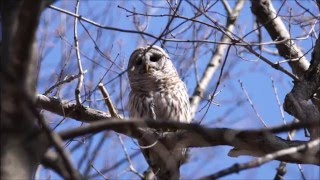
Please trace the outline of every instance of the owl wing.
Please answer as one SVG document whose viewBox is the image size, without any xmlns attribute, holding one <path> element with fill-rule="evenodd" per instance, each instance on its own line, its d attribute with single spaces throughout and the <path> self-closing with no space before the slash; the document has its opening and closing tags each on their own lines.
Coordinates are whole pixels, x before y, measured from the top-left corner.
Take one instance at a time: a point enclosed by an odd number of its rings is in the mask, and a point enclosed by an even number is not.
<svg viewBox="0 0 320 180">
<path fill-rule="evenodd" d="M 186 89 L 184 84 L 181 84 L 181 86 L 177 86 L 176 88 L 169 92 L 155 92 L 151 96 L 150 94 L 136 93 L 130 93 L 129 108 L 131 117 L 141 119 L 151 119 L 159 121 L 172 120 L 176 120 L 182 122 L 190 122 L 190 106 Z M 152 146 L 149 146 L 154 143 L 147 143 L 143 141 L 139 141 L 143 155 L 151 168 L 157 179 L 179 179 L 180 175 L 179 169 L 182 163 L 185 162 L 187 153 L 186 154 L 187 148 L 179 149 L 169 149 L 160 142 L 158 142 Z M 160 132 L 148 131 L 148 133 L 157 133 L 157 136 L 166 135 L 177 132 Z"/>
</svg>

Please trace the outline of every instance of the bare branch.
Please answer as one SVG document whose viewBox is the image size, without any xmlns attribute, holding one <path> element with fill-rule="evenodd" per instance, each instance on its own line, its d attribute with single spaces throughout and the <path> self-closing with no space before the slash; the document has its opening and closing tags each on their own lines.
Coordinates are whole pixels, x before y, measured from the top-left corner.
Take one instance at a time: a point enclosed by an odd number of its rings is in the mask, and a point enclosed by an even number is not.
<svg viewBox="0 0 320 180">
<path fill-rule="evenodd" d="M 81 75 L 82 74 L 78 74 L 76 75 L 72 75 L 68 77 L 65 77 L 64 80 L 58 82 L 49 88 L 42 94 L 47 95 L 53 90 L 53 89 L 62 85 L 66 83 L 68 83 L 74 80 L 75 79 L 79 78 Z M 86 73 L 86 72 L 87 71 L 83 72 Z"/>
<path fill-rule="evenodd" d="M 112 117 L 120 118 L 120 117 L 117 112 L 116 109 L 115 109 L 113 104 L 107 91 L 101 82 L 98 86 L 104 98 L 106 104 Z"/>
<path fill-rule="evenodd" d="M 98 170 L 91 164 L 91 166 L 103 179 L 107 180 L 110 178 L 108 178 Z"/>
<path fill-rule="evenodd" d="M 221 1 L 228 15 L 228 16 L 232 16 L 232 11 L 233 11 L 230 6 L 228 2 L 229 1 L 223 0 Z"/>
<path fill-rule="evenodd" d="M 205 147 L 219 145 L 230 145 L 244 150 L 251 155 L 260 155 L 295 146 L 305 142 L 301 141 L 290 141 L 284 140 L 269 133 L 277 133 L 287 131 L 294 129 L 313 127 L 319 122 L 317 121 L 304 122 L 295 124 L 288 124 L 277 128 L 267 129 L 260 131 L 241 131 L 224 128 L 206 128 L 196 124 L 187 124 L 172 122 L 140 121 L 131 120 L 127 121 L 122 119 L 109 117 L 106 119 L 101 119 L 96 122 L 92 121 L 91 125 L 60 133 L 61 137 L 65 140 L 90 133 L 96 133 L 105 130 L 112 130 L 125 135 L 138 139 L 148 138 L 148 142 L 154 142 L 157 140 L 167 146 L 172 146 L 172 142 L 180 142 L 173 145 L 184 147 Z M 174 133 L 174 134 L 163 137 L 148 131 L 142 133 L 139 127 L 146 127 L 160 129 L 171 129 L 176 130 L 181 129 L 188 130 L 178 134 Z M 98 111 L 88 108 L 81 113 L 85 118 L 80 117 L 76 120 L 86 119 L 90 119 L 91 112 Z M 307 162 L 304 160 L 296 160 L 288 158 L 281 158 L 281 160 L 289 162 L 319 164 L 319 162 Z M 53 102 L 61 107 L 60 103 Z M 159 140 L 159 138 L 164 138 L 164 140 Z M 64 105 L 68 107 L 68 103 Z M 96 119 L 96 114 L 93 113 Z"/>
<path fill-rule="evenodd" d="M 129 164 L 129 170 L 135 174 L 142 179 L 145 177 L 137 171 L 134 167 L 130 157 L 125 146 L 121 136 L 120 134 L 117 134 L 117 136 L 121 144 L 123 150 L 125 154 L 125 156 Z"/>
<path fill-rule="evenodd" d="M 70 161 L 66 152 L 64 149 L 63 144 L 63 142 L 60 136 L 52 131 L 45 121 L 42 115 L 40 113 L 38 116 L 40 124 L 41 124 L 46 134 L 58 153 L 61 157 L 66 168 L 68 172 L 67 180 L 68 179 L 75 179 L 73 180 L 81 179 L 80 173 L 75 170 L 72 165 L 71 161 Z"/>
<path fill-rule="evenodd" d="M 83 85 L 84 75 L 84 74 L 81 61 L 79 46 L 77 29 L 78 23 L 78 18 L 74 18 L 74 41 L 76 53 L 78 69 L 79 69 L 78 75 L 79 73 L 79 77 L 76 89 L 75 90 L 75 96 L 76 102 L 78 106 L 81 106 L 81 89 Z M 79 4 L 79 0 L 77 0 L 75 8 L 75 14 L 78 14 Z"/>
<path fill-rule="evenodd" d="M 66 179 L 71 176 L 69 174 L 69 173 L 65 167 L 64 161 L 62 160 L 61 156 L 60 156 L 55 152 L 51 150 L 50 150 L 45 153 L 45 154 L 42 158 L 41 163 L 42 165 L 48 168 L 50 168 L 52 169 L 61 176 Z"/>
<path fill-rule="evenodd" d="M 57 114 L 64 117 L 68 117 L 79 120 L 80 121 L 89 123 L 104 119 L 107 119 L 111 117 L 110 114 L 97 110 L 86 107 L 80 106 L 82 107 L 78 107 L 75 103 L 71 103 L 54 97 L 50 97 L 50 98 L 46 96 L 38 94 L 37 97 L 37 105 L 38 107 Z"/>
<path fill-rule="evenodd" d="M 219 67 L 222 62 L 221 59 L 225 51 L 228 46 L 226 45 L 222 45 L 222 44 L 217 46 L 205 71 L 201 79 L 193 93 L 192 97 L 190 97 L 190 102 L 192 110 L 193 115 L 195 114 L 197 109 L 200 102 L 203 97 L 204 92 L 207 88 L 216 71 Z M 226 26 L 227 32 L 232 32 L 235 26 L 235 23 L 240 12 L 244 5 L 245 1 L 243 0 L 239 0 L 236 5 L 232 12 L 233 13 L 228 16 L 228 18 Z M 224 34 L 221 38 L 221 42 L 226 43 L 230 43 L 231 41 L 228 34 Z"/>
<path fill-rule="evenodd" d="M 313 172 L 320 164 L 320 150 L 311 147 L 320 145 L 320 40 L 314 41 L 318 38 L 319 18 L 315 1 L 308 4 L 295 1 L 282 1 L 279 9 L 274 9 L 270 0 L 251 0 L 252 10 L 256 15 L 256 25 L 252 26 L 252 20 L 236 23 L 246 0 L 230 2 L 226 0 L 214 1 L 169 0 L 156 2 L 120 3 L 109 2 L 97 3 L 86 2 L 87 6 L 80 13 L 79 0 L 75 0 L 74 9 L 69 12 L 70 4 L 58 3 L 63 9 L 48 5 L 52 0 L 43 1 L 15 0 L 0 2 L 2 28 L 0 77 L 1 83 L 1 165 L 1 179 L 32 179 L 39 163 L 52 170 L 39 169 L 39 178 L 55 178 L 59 175 L 66 179 L 95 178 L 117 178 L 123 175 L 127 178 L 152 179 L 142 171 L 146 164 L 140 161 L 144 148 L 149 148 L 156 154 L 158 161 L 170 159 L 170 150 L 180 148 L 202 149 L 193 153 L 190 165 L 204 169 L 192 158 L 201 154 L 204 146 L 213 149 L 217 146 L 232 150 L 217 159 L 223 160 L 227 155 L 231 157 L 245 156 L 259 157 L 252 162 L 236 165 L 219 172 L 212 172 L 211 178 L 218 177 L 245 169 L 261 166 L 271 160 L 281 161 L 276 177 L 280 178 L 285 175 L 285 163 L 294 163 L 299 167 L 302 178 L 309 178 L 309 172 L 304 176 L 299 163 L 310 164 Z M 128 112 L 124 102 L 130 97 L 125 67 L 130 49 L 135 45 L 161 43 L 172 57 L 179 73 L 194 95 L 190 98 L 194 116 L 202 99 L 211 104 L 214 98 L 218 94 L 220 107 L 212 110 L 207 105 L 207 126 L 196 124 L 186 124 L 170 121 L 162 122 L 138 119 L 125 119 Z M 251 74 L 268 74 L 277 79 L 275 83 L 284 82 L 279 89 L 273 87 L 281 117 L 270 114 L 274 119 L 268 119 L 270 125 L 282 117 L 285 123 L 285 115 L 281 108 L 281 95 L 287 93 L 284 105 L 284 110 L 294 117 L 294 123 L 286 123 L 278 127 L 251 130 L 242 125 L 242 130 L 232 129 L 253 117 L 247 117 L 241 105 L 245 100 L 234 82 L 234 77 L 241 79 Z M 229 51 L 232 47 L 236 47 L 236 54 L 244 61 L 256 55 L 256 65 L 262 61 L 266 66 L 250 66 L 248 72 L 248 64 L 230 60 Z M 110 112 L 98 110 L 102 102 L 96 100 L 99 88 Z M 116 143 L 115 150 L 109 149 L 109 142 L 114 143 L 114 132 L 118 135 L 121 145 Z M 102 84 L 103 80 L 111 88 L 109 92 L 113 94 L 114 105 Z M 45 96 L 55 91 L 60 97 L 75 97 L 66 100 Z M 288 85 L 288 78 L 292 78 L 294 83 L 291 92 L 284 92 Z M 311 140 L 306 140 L 301 135 L 303 130 L 311 132 Z M 132 156 L 129 150 L 130 139 L 137 146 Z M 222 82 L 226 84 L 223 94 L 215 93 Z M 47 110 L 48 122 L 39 115 L 39 110 Z M 83 170 L 83 176 L 73 167 L 72 160 L 77 161 L 78 168 Z M 85 67 L 90 67 L 89 80 L 84 80 Z M 299 140 L 292 140 L 291 132 L 299 131 Z M 285 74 L 270 74 L 271 67 Z M 70 152 L 76 154 L 69 160 L 67 146 L 71 147 Z M 189 164 L 180 172 L 189 175 Z M 41 17 L 41 11 L 46 7 L 51 8 Z M 310 65 L 306 58 L 313 50 Z M 213 92 L 211 97 L 202 97 L 209 92 Z M 218 78 L 216 84 L 210 82 L 214 78 Z M 37 95 L 36 89 L 46 93 Z M 103 131 L 105 136 L 95 136 Z M 166 165 L 166 169 L 173 169 L 171 165 Z M 39 47 L 34 41 L 40 39 Z M 272 39 L 264 38 L 269 33 Z M 287 139 L 279 138 L 287 134 Z M 204 113 L 195 115 L 196 119 Z M 237 122 L 231 127 L 231 121 Z M 303 54 L 302 48 L 308 49 Z M 212 128 L 224 126 L 229 128 Z M 243 9 L 247 13 L 251 9 Z M 138 155 L 140 159 L 132 159 Z M 79 28 L 79 22 L 84 29 Z M 273 108 L 267 108 L 268 113 Z M 74 75 L 69 78 L 66 74 Z M 217 68 L 220 74 L 216 74 Z"/>
<path fill-rule="evenodd" d="M 292 156 L 300 151 L 309 151 L 309 153 L 313 154 L 316 149 L 318 152 L 318 147 L 320 143 L 320 139 L 319 138 L 317 139 L 305 144 L 295 147 L 293 147 L 274 152 L 266 155 L 260 158 L 258 158 L 250 162 L 242 164 L 236 164 L 227 169 L 222 170 L 212 175 L 201 178 L 199 179 L 216 179 L 227 175 L 233 173 L 238 173 L 239 171 L 251 168 L 257 167 L 270 161 L 278 158 L 283 156 L 292 155 Z M 306 158 L 313 158 L 312 155 L 311 156 L 303 157 Z"/>
<path fill-rule="evenodd" d="M 100 171 L 96 173 L 89 176 L 89 178 L 94 179 L 98 177 L 96 176 L 101 176 L 101 175 L 111 171 L 117 168 L 122 165 L 126 162 L 127 162 L 127 158 L 125 156 L 124 158 L 116 163 L 111 167 L 106 167 L 108 168 L 103 169 Z M 135 157 L 136 157 L 141 153 L 140 150 L 138 150 L 133 153 L 134 154 L 129 155 L 129 158 L 132 159 Z"/>
<path fill-rule="evenodd" d="M 276 46 L 278 50 L 280 55 L 286 59 L 292 59 L 289 63 L 294 73 L 298 75 L 298 77 L 302 77 L 304 72 L 308 69 L 310 63 L 308 61 L 304 56 L 304 54 L 295 44 L 291 39 L 290 41 L 290 35 L 281 19 L 278 16 L 270 0 L 251 0 L 251 5 L 252 3 L 251 9 L 253 13 L 257 18 L 260 23 L 265 27 L 271 37 L 274 41 L 278 41 L 287 40 L 282 43 L 277 43 Z"/>
<path fill-rule="evenodd" d="M 255 107 L 249 95 L 244 86 L 242 81 L 239 80 L 240 85 L 243 91 L 246 96 L 247 100 L 251 106 L 259 120 L 260 120 L 265 127 L 268 127 L 266 123 L 262 118 Z"/>
<path fill-rule="evenodd" d="M 185 147 L 204 147 L 220 145 L 227 145 L 234 146 L 236 149 L 245 150 L 246 154 L 241 155 L 259 156 L 279 150 L 297 146 L 307 142 L 301 141 L 287 141 L 273 135 L 271 133 L 277 133 L 294 129 L 313 126 L 318 122 L 300 123 L 290 124 L 270 129 L 241 131 L 224 128 L 206 128 L 196 124 L 188 124 L 169 121 L 165 122 L 149 121 L 138 121 L 136 120 L 124 121 L 114 117 L 113 120 L 107 121 L 99 121 L 86 126 L 80 127 L 76 129 L 62 132 L 59 133 L 63 139 L 68 139 L 90 133 L 96 133 L 105 130 L 112 130 L 123 133 L 125 128 L 126 130 L 125 134 L 138 139 L 148 138 L 150 142 L 158 140 L 158 144 L 162 144 L 166 147 L 170 147 L 174 146 L 182 148 Z M 276 158 L 279 160 L 287 162 L 307 164 L 315 164 L 320 165 L 320 152 L 317 153 L 315 158 L 303 158 L 303 156 L 287 156 Z M 153 133 L 143 133 L 147 137 L 136 136 L 136 130 L 145 127 L 159 129 L 163 128 L 175 130 L 181 129 L 186 130 L 179 133 L 169 134 L 165 136 Z"/>
<path fill-rule="evenodd" d="M 318 121 L 318 126 L 313 127 L 309 130 L 311 135 L 311 139 L 316 139 L 320 134 L 320 129 L 319 125 L 320 121 L 320 112 L 319 99 L 316 98 L 320 93 L 320 51 L 320 38 L 318 38 L 316 42 L 312 56 L 311 64 L 308 70 L 304 74 L 302 80 L 294 82 L 294 86 L 291 92 L 286 95 L 284 106 L 285 111 L 292 115 L 298 119 L 304 122 L 313 121 Z M 307 101 L 312 100 L 313 104 Z"/>
<path fill-rule="evenodd" d="M 130 30 L 118 28 L 106 26 L 104 26 L 100 24 L 88 19 L 81 16 L 77 14 L 75 14 L 69 11 L 56 7 L 52 5 L 47 6 L 50 8 L 61 12 L 72 16 L 84 21 L 93 25 L 104 29 L 113 30 L 121 32 L 133 33 L 138 34 L 142 34 L 156 39 L 159 38 L 151 34 L 140 31 Z"/>
</svg>

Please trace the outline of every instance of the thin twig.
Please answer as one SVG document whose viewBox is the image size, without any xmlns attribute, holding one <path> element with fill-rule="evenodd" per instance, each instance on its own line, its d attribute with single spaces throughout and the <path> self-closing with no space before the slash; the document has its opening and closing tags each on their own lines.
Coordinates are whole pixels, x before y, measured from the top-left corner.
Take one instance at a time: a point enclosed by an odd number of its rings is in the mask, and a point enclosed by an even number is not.
<svg viewBox="0 0 320 180">
<path fill-rule="evenodd" d="M 110 179 L 108 178 L 97 169 L 95 168 L 93 164 L 91 164 L 91 167 L 100 175 L 106 180 Z"/>
<path fill-rule="evenodd" d="M 118 28 L 108 26 L 104 26 L 100 24 L 89 19 L 83 17 L 79 15 L 63 9 L 57 7 L 52 5 L 49 5 L 48 7 L 57 11 L 67 14 L 76 18 L 84 21 L 95 26 L 105 29 L 117 31 L 122 32 L 133 33 L 137 34 L 141 34 L 157 39 L 157 37 L 151 34 L 144 32 L 132 30 L 130 30 Z"/>
<path fill-rule="evenodd" d="M 99 175 L 107 173 L 117 168 L 126 162 L 128 161 L 126 160 L 128 159 L 124 158 L 123 159 L 114 164 L 112 167 L 107 167 L 104 169 L 95 174 L 90 175 L 88 178 L 93 179 L 99 178 L 96 176 L 100 176 Z M 131 159 L 138 156 L 141 152 L 140 150 L 136 150 L 135 152 L 130 155 L 129 154 L 130 159 Z"/>
<path fill-rule="evenodd" d="M 279 165 L 277 169 L 277 171 L 274 179 L 277 180 L 283 180 L 283 178 L 286 173 L 286 167 L 287 163 L 282 161 Z M 271 78 L 272 84 L 272 85 L 276 99 L 280 112 L 282 119 L 284 124 L 288 124 L 287 123 L 284 117 L 284 113 L 282 105 L 280 102 L 276 87 L 273 78 Z M 292 140 L 294 135 L 295 131 L 289 131 L 288 134 L 287 139 Z M 298 165 L 299 170 L 301 169 L 301 165 L 298 164 L 297 167 Z M 302 173 L 301 173 L 303 178 L 304 174 Z"/>
<path fill-rule="evenodd" d="M 286 164 L 288 163 L 281 161 L 277 169 L 277 171 L 274 179 L 277 180 L 282 180 L 284 175 L 286 174 Z M 292 140 L 294 135 L 295 135 L 296 130 L 293 130 L 289 131 L 287 136 L 287 140 Z M 301 165 L 299 164 L 297 164 L 298 168 L 301 169 Z M 299 122 L 299 121 L 295 119 L 294 123 L 295 122 Z M 304 174 L 301 175 L 304 176 Z M 285 122 L 284 124 L 286 124 Z"/>
<path fill-rule="evenodd" d="M 69 173 L 71 179 L 78 180 L 76 179 L 81 179 L 79 175 L 80 175 L 73 167 L 71 162 L 69 159 L 67 154 L 64 149 L 63 145 L 63 141 L 59 135 L 51 131 L 50 127 L 48 126 L 43 117 L 41 114 L 37 114 L 39 121 L 48 137 L 59 154 L 64 162 L 66 168 Z"/>
<path fill-rule="evenodd" d="M 78 38 L 77 28 L 78 22 L 78 18 L 74 18 L 74 41 L 76 53 L 78 69 L 80 71 L 78 72 L 79 76 L 78 82 L 75 91 L 75 97 L 77 105 L 80 106 L 81 104 L 81 96 L 80 96 L 84 78 L 84 72 L 82 67 L 80 54 Z M 77 0 L 75 8 L 75 14 L 78 14 L 79 6 L 79 0 Z"/>
<path fill-rule="evenodd" d="M 216 93 L 217 90 L 220 84 L 222 79 L 222 75 L 224 71 L 225 63 L 226 65 L 227 60 L 231 47 L 231 45 L 229 45 L 226 52 L 225 58 L 221 67 L 221 69 L 219 75 L 218 82 L 217 80 L 216 86 L 212 94 L 208 103 L 207 103 L 208 105 L 206 109 L 206 111 L 201 119 L 199 123 L 201 123 L 207 113 L 208 112 L 214 97 L 215 97 Z M 206 106 L 205 104 L 204 108 Z"/>
<path fill-rule="evenodd" d="M 260 54 L 255 51 L 252 47 L 252 42 L 251 44 L 247 42 L 242 38 L 241 38 L 235 34 L 231 31 L 227 30 L 229 29 L 222 26 L 216 21 L 209 16 L 206 12 L 204 12 L 196 6 L 190 2 L 189 1 L 185 1 L 187 2 L 194 8 L 198 11 L 200 12 L 209 20 L 214 24 L 215 24 L 219 31 L 220 31 L 225 35 L 228 37 L 225 37 L 231 39 L 231 42 L 236 45 L 239 45 L 240 41 L 243 46 L 245 48 L 250 52 L 266 63 L 270 65 L 273 68 L 282 72 L 286 74 L 290 77 L 297 81 L 300 79 L 282 67 L 278 64 L 277 63 L 275 64 L 271 61 L 264 57 Z M 238 1 L 238 3 L 242 2 L 243 3 L 242 1 Z M 303 58 L 303 56 L 300 56 L 300 58 Z M 236 9 L 237 5 L 235 8 Z"/>
<path fill-rule="evenodd" d="M 120 118 L 120 117 L 117 112 L 113 105 L 113 104 L 107 91 L 102 83 L 99 83 L 98 87 L 100 90 L 102 94 L 106 104 L 112 117 Z"/>
<path fill-rule="evenodd" d="M 234 34 L 230 33 L 234 36 L 239 39 L 235 39 L 231 37 L 230 38 L 235 42 L 227 42 L 215 41 L 204 39 L 179 39 L 175 38 L 171 39 L 167 38 L 162 38 L 158 40 L 160 40 L 172 42 L 180 42 L 191 43 L 198 42 L 214 44 L 234 45 L 241 46 L 249 46 L 247 45 L 255 46 L 268 45 L 272 45 L 281 44 L 289 40 L 302 40 L 307 38 L 309 36 L 307 36 L 300 38 L 290 38 L 290 39 L 270 41 L 262 43 L 258 43 L 250 42 L 250 44 L 246 42 Z M 47 7 L 55 10 L 69 15 L 79 19 L 100 28 L 115 31 L 143 35 L 156 39 L 160 38 L 156 36 L 142 31 L 138 31 L 127 29 L 116 28 L 116 27 L 105 26 L 98 23 L 66 10 L 65 10 L 51 5 Z M 178 18 L 184 19 L 199 23 L 207 26 L 211 28 L 217 29 L 223 32 L 223 34 L 227 32 L 220 29 L 226 29 L 218 24 L 219 28 L 203 21 L 198 20 L 181 16 L 175 16 Z M 173 15 L 169 15 L 167 16 L 171 16 Z"/>
<path fill-rule="evenodd" d="M 83 156 L 79 157 L 78 166 L 77 164 L 77 169 L 82 169 L 82 167 L 85 163 L 88 167 L 89 164 L 85 161 L 87 159 L 87 155 L 88 155 L 90 150 L 93 145 L 94 141 L 93 142 L 93 138 L 89 138 L 86 142 L 87 143 L 83 143 L 84 147 L 82 151 L 82 155 Z M 85 177 L 85 175 L 83 172 L 83 176 Z"/>
<path fill-rule="evenodd" d="M 286 120 L 285 120 L 283 107 L 281 103 L 280 102 L 279 97 L 277 91 L 277 87 L 276 89 L 275 83 L 272 77 L 271 79 L 272 85 L 276 99 L 280 112 L 281 116 L 282 119 L 284 124 L 287 124 Z"/>
<path fill-rule="evenodd" d="M 137 171 L 134 167 L 129 155 L 122 139 L 121 135 L 118 132 L 117 134 L 118 138 L 121 144 L 123 150 L 125 154 L 126 160 L 128 161 L 129 165 L 129 170 L 138 176 L 142 179 L 145 177 Z"/>
<path fill-rule="evenodd" d="M 91 166 L 87 165 L 86 169 L 83 172 L 83 176 L 87 179 L 90 172 L 90 167 L 92 167 L 93 164 L 96 159 L 100 157 L 101 153 L 99 153 L 99 152 L 103 146 L 103 144 L 107 141 L 105 140 L 109 137 L 107 137 L 108 133 L 107 135 L 108 131 L 107 133 L 106 131 L 99 141 L 95 147 L 91 152 L 90 151 L 91 157 L 89 161 L 91 165 Z M 90 147 L 92 148 L 92 146 Z"/>
<path fill-rule="evenodd" d="M 242 81 L 240 79 L 239 82 L 242 89 L 245 94 L 247 99 L 251 106 L 258 118 L 263 124 L 267 129 L 268 126 L 267 125 L 258 112 L 255 107 L 253 103 L 248 94 L 248 93 L 243 85 Z"/>
<path fill-rule="evenodd" d="M 119 115 L 114 107 L 114 106 L 107 91 L 101 82 L 98 86 L 104 98 L 106 104 L 108 108 L 111 115 L 111 117 L 120 118 L 120 115 Z M 129 155 L 121 137 L 119 133 L 117 133 L 117 136 L 121 144 L 123 151 L 124 149 L 125 156 L 129 164 L 129 170 L 141 178 L 145 177 L 142 174 L 138 173 L 134 167 Z"/>
<path fill-rule="evenodd" d="M 76 74 L 78 75 L 72 75 L 68 77 L 65 77 L 64 80 L 58 82 L 46 90 L 43 94 L 44 95 L 48 95 L 53 89 L 66 83 L 68 83 L 74 80 L 75 79 L 79 78 L 80 76 L 80 74 Z M 85 74 L 87 71 L 82 72 Z"/>
</svg>

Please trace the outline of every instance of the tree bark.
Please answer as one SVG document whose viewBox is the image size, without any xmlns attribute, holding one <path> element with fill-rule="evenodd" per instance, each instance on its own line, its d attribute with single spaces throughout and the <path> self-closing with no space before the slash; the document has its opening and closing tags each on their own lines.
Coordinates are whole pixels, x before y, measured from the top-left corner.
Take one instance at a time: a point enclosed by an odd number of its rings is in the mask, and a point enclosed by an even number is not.
<svg viewBox="0 0 320 180">
<path fill-rule="evenodd" d="M 1 179 L 31 179 L 33 176 L 43 154 L 48 147 L 47 139 L 42 136 L 36 123 L 35 90 L 37 70 L 36 68 L 37 60 L 35 52 L 35 35 L 41 12 L 46 2 L 39 0 L 34 1 L 12 0 L 1 1 L 2 38 L 3 37 L 1 45 L 1 129 Z"/>
<path fill-rule="evenodd" d="M 275 44 L 278 51 L 281 56 L 286 59 L 290 60 L 289 65 L 291 66 L 292 70 L 299 78 L 303 76 L 303 74 L 308 68 L 310 63 L 304 56 L 303 52 L 295 45 L 294 41 L 290 39 L 291 36 L 285 26 L 280 17 L 278 17 L 277 13 L 274 8 L 270 0 L 251 0 L 251 5 L 252 3 L 251 9 L 253 13 L 256 17 L 259 23 L 264 27 L 265 27 L 273 41 L 281 41 Z"/>
</svg>

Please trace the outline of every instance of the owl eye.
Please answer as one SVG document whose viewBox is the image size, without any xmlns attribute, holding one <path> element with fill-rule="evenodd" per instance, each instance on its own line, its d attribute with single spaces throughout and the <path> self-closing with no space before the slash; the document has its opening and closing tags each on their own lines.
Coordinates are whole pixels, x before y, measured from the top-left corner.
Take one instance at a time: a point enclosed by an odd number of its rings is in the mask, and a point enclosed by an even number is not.
<svg viewBox="0 0 320 180">
<path fill-rule="evenodd" d="M 137 58 L 136 65 L 138 65 L 138 66 L 142 64 L 142 59 L 140 57 L 138 60 Z"/>
<path fill-rule="evenodd" d="M 152 62 L 156 62 L 160 60 L 161 56 L 157 55 L 152 55 L 150 58 L 151 63 Z"/>
</svg>

